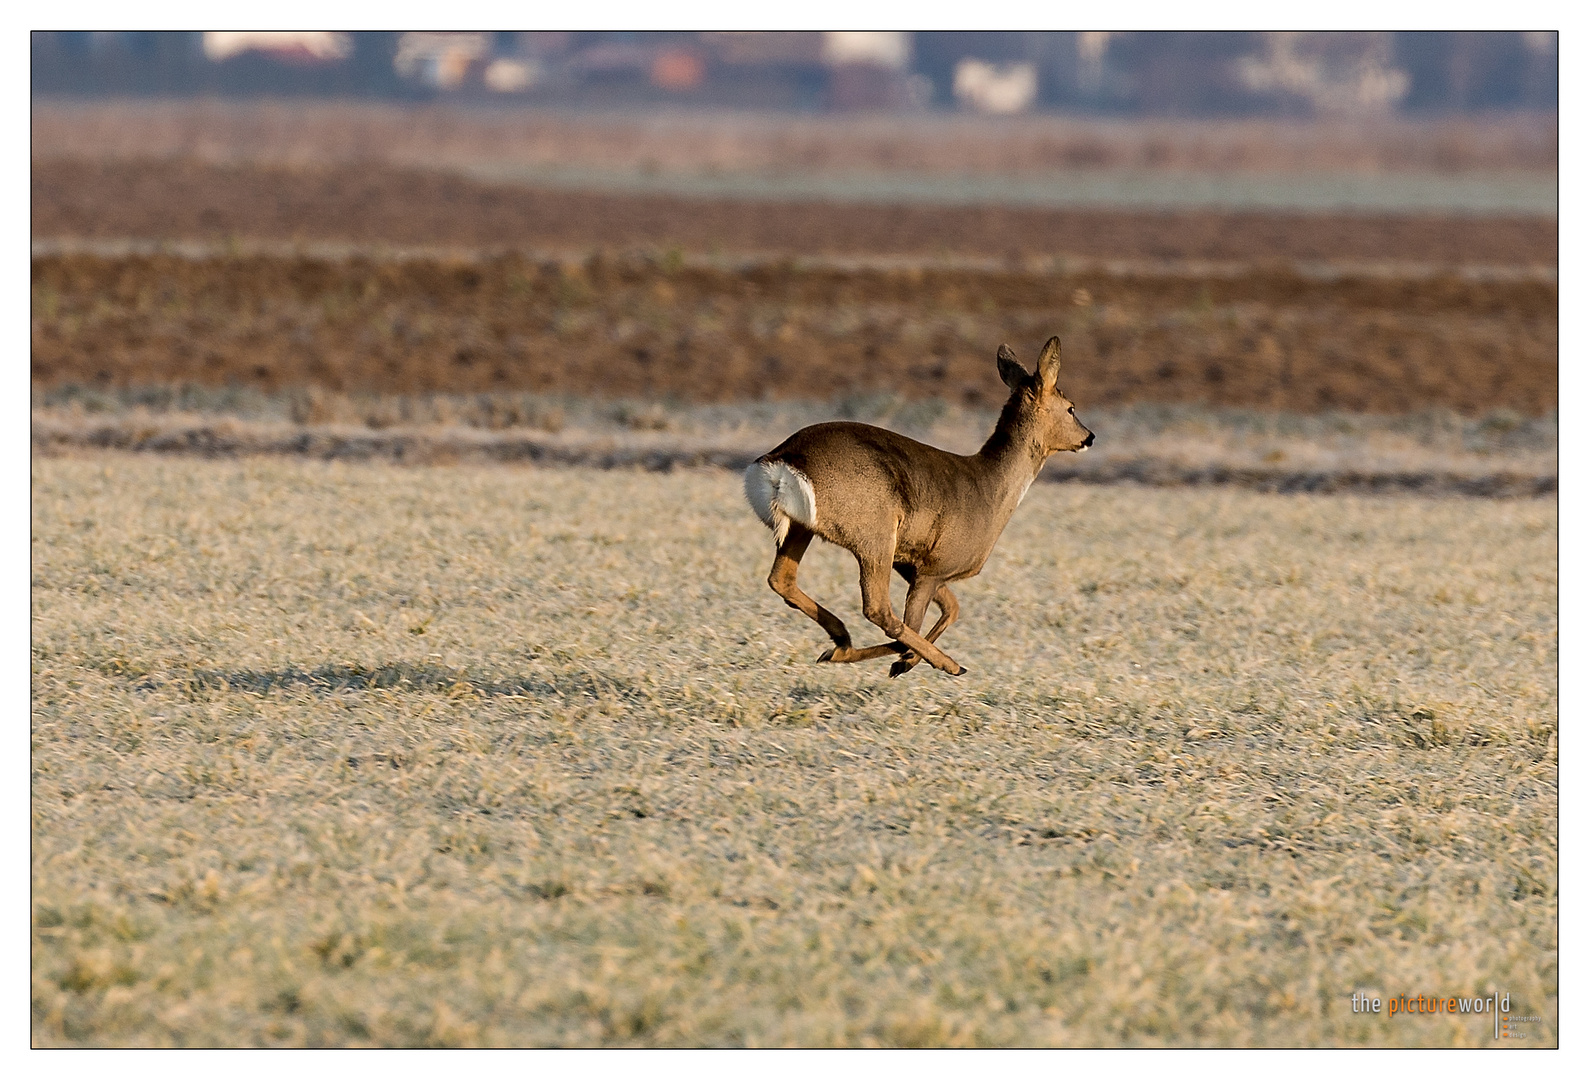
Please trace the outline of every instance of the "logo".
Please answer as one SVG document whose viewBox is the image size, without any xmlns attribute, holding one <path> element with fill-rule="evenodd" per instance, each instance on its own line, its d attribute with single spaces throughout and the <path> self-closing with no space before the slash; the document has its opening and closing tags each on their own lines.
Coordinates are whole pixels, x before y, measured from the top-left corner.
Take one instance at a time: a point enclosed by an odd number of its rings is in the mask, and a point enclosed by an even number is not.
<svg viewBox="0 0 1589 1080">
<path fill-rule="evenodd" d="M 1474 997 L 1419 995 L 1397 995 L 1384 999 L 1362 991 L 1353 993 L 1351 1000 L 1353 1012 L 1396 1016 L 1446 1014 L 1489 1016 L 1494 1039 L 1525 1040 L 1536 1037 L 1536 1032 L 1527 1026 L 1541 1022 L 1538 1016 L 1516 1016 L 1511 1014 L 1509 991 Z"/>
</svg>

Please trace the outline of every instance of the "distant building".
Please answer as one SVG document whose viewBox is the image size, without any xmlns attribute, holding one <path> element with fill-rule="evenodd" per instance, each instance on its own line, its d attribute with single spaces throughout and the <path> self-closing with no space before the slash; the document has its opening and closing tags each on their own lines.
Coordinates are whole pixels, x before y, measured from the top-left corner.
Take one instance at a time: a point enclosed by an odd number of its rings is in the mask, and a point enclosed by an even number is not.
<svg viewBox="0 0 1589 1080">
<path fill-rule="evenodd" d="M 956 100 L 980 112 L 995 114 L 1013 114 L 1027 111 L 1037 99 L 1038 83 L 1036 67 L 1030 62 L 991 63 L 967 57 L 956 64 L 953 88 Z"/>
<path fill-rule="evenodd" d="M 251 52 L 257 52 L 286 63 L 334 63 L 345 59 L 352 54 L 352 40 L 347 33 L 323 31 L 215 31 L 203 33 L 203 52 L 206 58 L 217 63 Z"/>
<path fill-rule="evenodd" d="M 1392 36 L 1387 33 L 1320 33 L 1274 32 L 1265 34 L 1265 46 L 1261 54 L 1241 57 L 1235 63 L 1235 69 L 1244 86 L 1258 94 L 1290 94 L 1305 101 L 1310 111 L 1322 115 L 1376 115 L 1390 112 L 1406 95 L 1411 81 L 1406 72 L 1395 65 Z"/>
</svg>

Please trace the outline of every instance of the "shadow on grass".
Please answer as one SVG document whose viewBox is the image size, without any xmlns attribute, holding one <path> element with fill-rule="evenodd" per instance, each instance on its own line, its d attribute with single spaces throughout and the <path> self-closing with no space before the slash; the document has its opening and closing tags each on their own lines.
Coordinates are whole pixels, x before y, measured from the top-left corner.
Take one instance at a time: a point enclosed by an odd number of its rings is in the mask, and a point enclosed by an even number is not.
<svg viewBox="0 0 1589 1080">
<path fill-rule="evenodd" d="M 487 680 L 472 678 L 465 671 L 432 665 L 397 662 L 370 667 L 354 664 L 329 664 L 310 669 L 290 667 L 271 671 L 237 670 L 195 670 L 142 678 L 133 685 L 136 690 L 174 689 L 194 695 L 216 690 L 262 694 L 299 689 L 326 695 L 351 691 L 392 690 L 455 696 L 546 698 L 618 696 L 624 698 L 638 697 L 638 691 L 627 681 L 587 672 L 553 674 L 548 676 Z"/>
<path fill-rule="evenodd" d="M 887 687 L 875 688 L 843 689 L 835 687 L 797 682 L 788 689 L 787 694 L 790 701 L 797 704 L 805 704 L 823 700 L 848 711 L 858 711 L 879 699 L 887 696 Z"/>
</svg>

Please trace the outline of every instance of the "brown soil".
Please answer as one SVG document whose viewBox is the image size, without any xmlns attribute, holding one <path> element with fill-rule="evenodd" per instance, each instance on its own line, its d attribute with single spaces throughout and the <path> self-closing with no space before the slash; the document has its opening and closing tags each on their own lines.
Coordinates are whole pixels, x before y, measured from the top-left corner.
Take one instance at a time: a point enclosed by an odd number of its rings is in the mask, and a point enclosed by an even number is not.
<svg viewBox="0 0 1589 1080">
<path fill-rule="evenodd" d="M 35 238 L 260 239 L 504 248 L 678 247 L 688 251 L 767 252 L 807 255 L 845 253 L 1043 257 L 1068 255 L 1115 259 L 1407 261 L 1448 265 L 1555 266 L 1557 256 L 1556 222 L 1546 218 L 1197 211 L 1158 212 L 701 201 L 669 196 L 578 193 L 486 184 L 458 176 L 373 165 L 344 165 L 303 170 L 202 164 L 189 161 L 71 161 L 35 160 L 32 170 L 32 233 Z"/>
<path fill-rule="evenodd" d="M 1065 338 L 1064 388 L 1083 407 L 1158 401 L 1308 411 L 1331 408 L 1396 414 L 1440 405 L 1475 414 L 1504 408 L 1537 416 L 1557 406 L 1557 289 L 1547 282 L 1343 278 L 1321 282 L 1276 269 L 1229 277 L 1123 276 L 951 270 L 875 271 L 764 266 L 736 272 L 662 260 L 593 258 L 581 263 L 536 263 L 517 256 L 455 261 L 228 257 L 48 255 L 33 260 L 32 372 L 38 384 L 234 383 L 396 392 L 514 390 L 716 401 L 763 397 L 819 399 L 870 391 L 989 404 L 1003 396 L 991 356 L 1007 340 L 1028 363 L 1048 334 Z"/>
</svg>

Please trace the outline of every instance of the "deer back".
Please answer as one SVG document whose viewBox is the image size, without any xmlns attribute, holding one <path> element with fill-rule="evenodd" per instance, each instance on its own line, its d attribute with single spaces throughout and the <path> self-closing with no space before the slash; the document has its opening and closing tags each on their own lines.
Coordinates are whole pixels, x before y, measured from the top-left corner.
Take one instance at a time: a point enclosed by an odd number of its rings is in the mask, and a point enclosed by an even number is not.
<svg viewBox="0 0 1589 1080">
<path fill-rule="evenodd" d="M 853 422 L 830 422 L 801 429 L 751 467 L 810 486 L 810 510 L 793 497 L 782 500 L 780 509 L 821 537 L 855 552 L 878 553 L 880 548 L 893 545 L 889 557 L 917 565 L 943 563 L 946 570 L 981 565 L 1003 525 L 994 515 L 1002 496 L 994 479 L 976 458 L 953 454 L 885 429 Z"/>
</svg>

